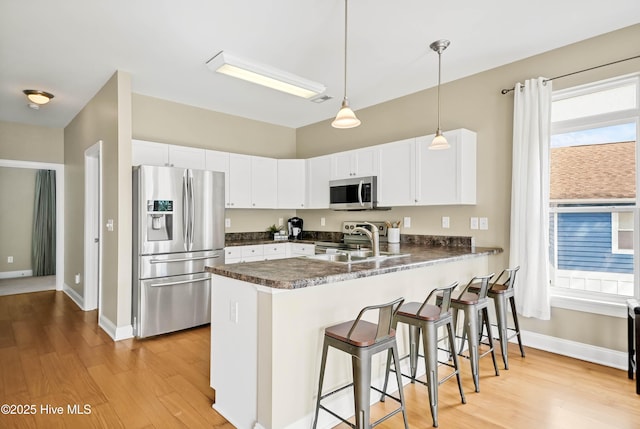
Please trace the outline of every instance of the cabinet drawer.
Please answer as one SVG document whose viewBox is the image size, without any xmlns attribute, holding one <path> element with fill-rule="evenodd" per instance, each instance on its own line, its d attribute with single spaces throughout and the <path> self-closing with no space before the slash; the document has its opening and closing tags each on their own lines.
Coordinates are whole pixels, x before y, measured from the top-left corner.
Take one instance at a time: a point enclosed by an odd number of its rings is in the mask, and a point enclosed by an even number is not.
<svg viewBox="0 0 640 429">
<path fill-rule="evenodd" d="M 239 259 L 242 255 L 241 248 L 243 247 L 239 246 L 234 246 L 232 247 L 226 247 L 225 250 L 225 262 L 228 263 L 227 261 L 231 260 L 232 259 Z"/>
<path fill-rule="evenodd" d="M 315 253 L 315 247 L 313 244 L 291 243 L 291 254 L 294 255 L 314 255 Z"/>
<path fill-rule="evenodd" d="M 248 246 L 241 246 L 241 255 L 243 259 L 247 258 L 251 258 L 264 255 L 263 245 L 252 245 Z"/>
<path fill-rule="evenodd" d="M 286 254 L 286 243 L 281 243 L 277 244 L 265 244 L 263 247 L 264 251 L 264 255 L 267 257 L 280 256 L 284 257 Z"/>
</svg>

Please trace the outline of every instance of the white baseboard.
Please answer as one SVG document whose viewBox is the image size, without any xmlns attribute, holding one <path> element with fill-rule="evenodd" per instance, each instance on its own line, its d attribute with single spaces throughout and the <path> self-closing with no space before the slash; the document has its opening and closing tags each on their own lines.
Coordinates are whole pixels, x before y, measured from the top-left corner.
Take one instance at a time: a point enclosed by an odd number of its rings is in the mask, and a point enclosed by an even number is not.
<svg viewBox="0 0 640 429">
<path fill-rule="evenodd" d="M 534 348 L 578 359 L 623 370 L 627 370 L 628 358 L 627 353 L 587 344 L 559 338 L 528 331 L 521 331 L 522 341 L 525 346 Z M 517 342 L 517 338 L 513 338 L 510 342 Z"/>
<path fill-rule="evenodd" d="M 115 341 L 127 339 L 133 337 L 133 326 L 129 325 L 118 327 L 109 319 L 102 314 L 99 318 L 99 326 Z"/>
<path fill-rule="evenodd" d="M 84 306 L 84 300 L 83 296 L 82 296 L 72 288 L 65 283 L 63 283 L 63 292 L 72 299 L 81 310 L 86 311 L 85 307 Z"/>
<path fill-rule="evenodd" d="M 31 277 L 33 274 L 32 270 L 22 270 L 20 271 L 14 271 L 0 272 L 0 279 L 8 279 L 24 277 Z"/>
</svg>

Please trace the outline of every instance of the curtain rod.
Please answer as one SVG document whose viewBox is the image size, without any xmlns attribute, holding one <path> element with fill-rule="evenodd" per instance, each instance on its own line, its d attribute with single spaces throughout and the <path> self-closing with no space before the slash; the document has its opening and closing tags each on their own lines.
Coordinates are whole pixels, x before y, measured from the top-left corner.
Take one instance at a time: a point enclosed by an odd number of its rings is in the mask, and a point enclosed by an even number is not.
<svg viewBox="0 0 640 429">
<path fill-rule="evenodd" d="M 640 54 L 635 56 L 631 57 L 592 67 L 585 69 L 557 76 L 547 79 L 543 80 L 543 83 L 557 79 L 566 77 L 581 73 L 592 70 L 611 65 L 635 59 L 640 58 Z M 510 92 L 515 90 L 515 87 L 508 89 L 502 89 L 500 93 L 504 95 Z"/>
</svg>

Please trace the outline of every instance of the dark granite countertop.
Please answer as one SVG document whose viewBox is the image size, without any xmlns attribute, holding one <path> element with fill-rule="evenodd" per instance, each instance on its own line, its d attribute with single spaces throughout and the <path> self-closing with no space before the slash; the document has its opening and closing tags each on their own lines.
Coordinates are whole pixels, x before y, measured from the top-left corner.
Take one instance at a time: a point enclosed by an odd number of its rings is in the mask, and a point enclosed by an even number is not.
<svg viewBox="0 0 640 429">
<path fill-rule="evenodd" d="M 445 262 L 453 262 L 459 260 L 481 256 L 502 253 L 502 248 L 459 246 L 427 246 L 403 243 L 392 248 L 381 244 L 381 251 L 390 251 L 394 253 L 408 254 L 405 256 L 389 258 L 382 260 L 349 264 L 332 262 L 303 257 L 241 263 L 207 267 L 207 272 L 263 286 L 281 289 L 295 289 L 406 270 L 414 269 Z M 252 244 L 258 244 L 254 240 Z"/>
</svg>

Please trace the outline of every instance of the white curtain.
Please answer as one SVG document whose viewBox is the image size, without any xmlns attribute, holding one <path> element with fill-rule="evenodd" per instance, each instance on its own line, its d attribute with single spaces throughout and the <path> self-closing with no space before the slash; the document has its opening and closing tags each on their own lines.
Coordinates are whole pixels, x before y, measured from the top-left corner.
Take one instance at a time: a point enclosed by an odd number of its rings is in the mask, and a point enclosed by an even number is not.
<svg viewBox="0 0 640 429">
<path fill-rule="evenodd" d="M 518 312 L 524 316 L 546 320 L 550 319 L 549 286 L 549 250 L 548 245 L 549 223 L 549 154 L 551 99 L 552 86 L 550 81 L 545 82 L 544 77 L 526 81 L 524 85 L 518 83 L 515 88 L 513 148 L 510 243 L 510 267 L 520 266 L 515 285 L 515 295 Z"/>
</svg>

